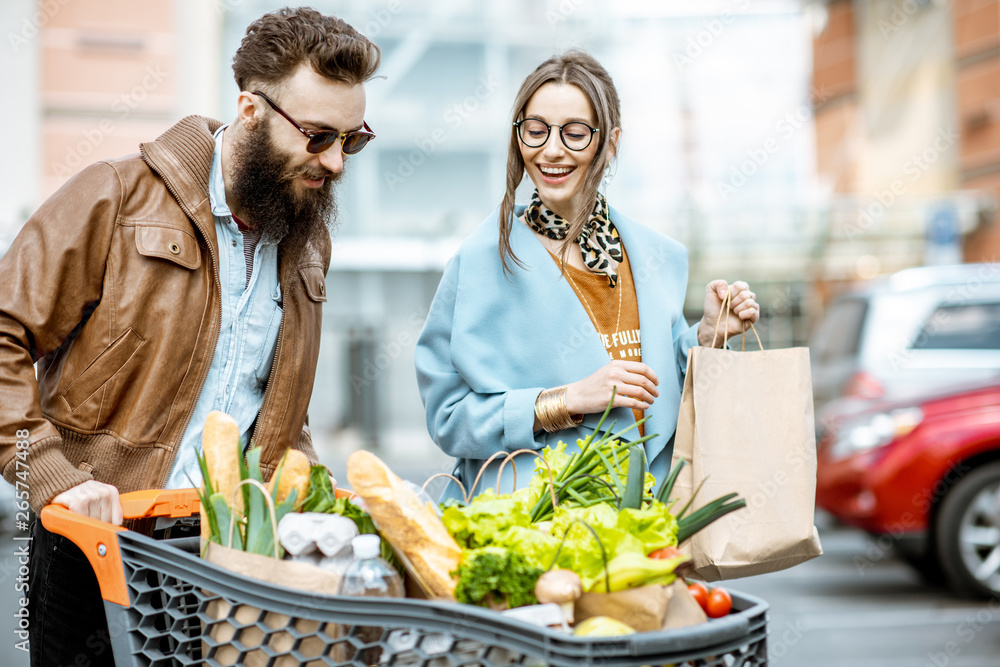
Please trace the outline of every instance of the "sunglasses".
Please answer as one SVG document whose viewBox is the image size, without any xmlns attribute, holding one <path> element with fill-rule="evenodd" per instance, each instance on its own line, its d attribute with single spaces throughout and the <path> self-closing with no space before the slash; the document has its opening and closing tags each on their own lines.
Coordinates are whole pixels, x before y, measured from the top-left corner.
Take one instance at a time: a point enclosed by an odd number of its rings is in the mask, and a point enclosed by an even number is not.
<svg viewBox="0 0 1000 667">
<path fill-rule="evenodd" d="M 310 130 L 303 127 L 266 95 L 258 90 L 251 93 L 261 97 L 278 113 L 286 119 L 308 139 L 306 150 L 312 154 L 318 154 L 330 148 L 338 139 L 342 139 L 342 153 L 352 155 L 359 152 L 376 136 L 366 122 L 363 123 L 363 130 L 344 132 L 338 132 L 334 130 Z"/>
</svg>

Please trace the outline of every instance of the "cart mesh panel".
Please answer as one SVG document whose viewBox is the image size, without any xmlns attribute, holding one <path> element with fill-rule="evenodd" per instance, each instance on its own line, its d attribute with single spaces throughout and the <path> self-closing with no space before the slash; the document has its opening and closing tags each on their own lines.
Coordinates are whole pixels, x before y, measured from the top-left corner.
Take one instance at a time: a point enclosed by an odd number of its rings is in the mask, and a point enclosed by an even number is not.
<svg viewBox="0 0 1000 667">
<path fill-rule="evenodd" d="M 734 593 L 734 608 L 740 612 L 691 628 L 607 638 L 579 638 L 509 620 L 495 612 L 466 606 L 407 599 L 347 598 L 315 595 L 251 580 L 208 563 L 168 541 L 161 542 L 130 532 L 118 533 L 131 606 L 107 605 L 117 664 L 121 666 L 164 667 L 178 665 L 257 665 L 271 667 L 386 664 L 407 667 L 505 667 L 510 665 L 579 667 L 586 664 L 628 667 L 663 664 L 736 667 L 767 664 L 766 629 L 766 604 Z"/>
</svg>

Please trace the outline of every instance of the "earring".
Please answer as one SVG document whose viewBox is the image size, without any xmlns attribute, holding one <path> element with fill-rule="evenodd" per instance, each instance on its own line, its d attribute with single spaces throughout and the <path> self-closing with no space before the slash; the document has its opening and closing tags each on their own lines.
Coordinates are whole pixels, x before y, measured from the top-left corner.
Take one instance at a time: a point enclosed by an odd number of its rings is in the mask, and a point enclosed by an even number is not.
<svg viewBox="0 0 1000 667">
<path fill-rule="evenodd" d="M 604 172 L 601 183 L 601 190 L 605 192 L 616 174 L 617 170 L 617 162 L 614 162 L 614 168 L 612 171 L 612 164 L 610 161 Z"/>
</svg>

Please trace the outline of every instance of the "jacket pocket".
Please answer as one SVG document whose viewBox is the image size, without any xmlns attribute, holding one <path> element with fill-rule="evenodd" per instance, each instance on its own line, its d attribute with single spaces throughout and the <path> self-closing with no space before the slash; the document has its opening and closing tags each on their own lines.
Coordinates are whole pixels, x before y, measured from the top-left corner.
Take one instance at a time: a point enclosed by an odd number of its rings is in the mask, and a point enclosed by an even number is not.
<svg viewBox="0 0 1000 667">
<path fill-rule="evenodd" d="M 161 226 L 143 225 L 135 225 L 135 241 L 138 252 L 144 256 L 165 259 L 188 269 L 198 269 L 201 264 L 201 254 L 199 245 L 195 237 L 179 229 Z"/>
<path fill-rule="evenodd" d="M 141 337 L 130 328 L 123 333 L 84 370 L 78 377 L 74 379 L 61 395 L 69 406 L 71 411 L 75 412 L 83 403 L 97 392 L 127 364 L 144 341 Z"/>
<path fill-rule="evenodd" d="M 308 265 L 299 267 L 299 272 L 304 284 L 305 289 L 308 296 L 313 302 L 326 302 L 327 300 L 325 285 L 325 276 L 322 267 L 315 265 Z"/>
</svg>

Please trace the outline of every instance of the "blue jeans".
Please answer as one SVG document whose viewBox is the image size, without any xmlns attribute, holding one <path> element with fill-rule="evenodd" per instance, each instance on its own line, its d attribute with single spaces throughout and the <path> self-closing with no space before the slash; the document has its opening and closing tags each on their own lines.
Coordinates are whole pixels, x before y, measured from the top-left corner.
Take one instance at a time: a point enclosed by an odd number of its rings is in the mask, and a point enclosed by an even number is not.
<svg viewBox="0 0 1000 667">
<path fill-rule="evenodd" d="M 46 530 L 36 518 L 31 530 L 30 577 L 28 595 L 30 655 L 31 667 L 111 667 L 115 665 L 104 606 L 96 576 L 92 568 L 79 548 L 69 540 Z"/>
</svg>

